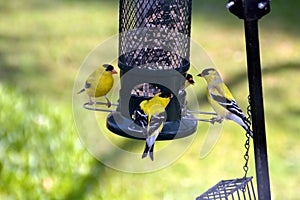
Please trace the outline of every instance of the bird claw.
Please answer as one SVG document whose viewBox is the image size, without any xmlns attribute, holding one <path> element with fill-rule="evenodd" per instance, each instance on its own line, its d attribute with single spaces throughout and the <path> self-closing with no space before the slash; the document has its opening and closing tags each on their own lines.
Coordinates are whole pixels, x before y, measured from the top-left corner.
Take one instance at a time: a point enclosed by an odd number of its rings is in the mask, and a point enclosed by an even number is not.
<svg viewBox="0 0 300 200">
<path fill-rule="evenodd" d="M 112 102 L 107 102 L 107 107 L 110 108 L 112 104 L 110 103 Z"/>
<path fill-rule="evenodd" d="M 111 107 L 112 104 L 111 103 L 107 96 L 106 95 L 104 96 L 107 102 L 107 106 L 108 108 Z"/>
<path fill-rule="evenodd" d="M 214 117 L 210 119 L 210 123 L 213 124 L 216 122 L 221 123 L 222 123 L 223 119 L 224 118 L 218 117 Z"/>
<path fill-rule="evenodd" d="M 88 103 L 89 105 L 93 105 L 97 103 L 95 102 L 90 100 Z"/>
</svg>

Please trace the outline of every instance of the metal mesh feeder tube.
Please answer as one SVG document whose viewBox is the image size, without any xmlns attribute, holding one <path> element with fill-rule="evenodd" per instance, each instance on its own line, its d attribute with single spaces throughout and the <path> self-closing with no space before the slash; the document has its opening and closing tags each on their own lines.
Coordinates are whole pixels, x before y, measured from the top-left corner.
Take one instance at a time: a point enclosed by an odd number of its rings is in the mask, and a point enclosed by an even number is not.
<svg viewBox="0 0 300 200">
<path fill-rule="evenodd" d="M 184 137 L 192 134 L 196 131 L 197 121 L 189 120 L 183 118 L 182 113 L 183 105 L 185 105 L 186 93 L 184 90 L 185 74 L 189 68 L 191 20 L 191 0 L 151 0 L 147 1 L 139 0 L 120 0 L 119 27 L 119 53 L 118 64 L 120 69 L 121 83 L 121 88 L 119 94 L 119 105 L 116 111 L 110 114 L 107 119 L 107 128 L 118 135 L 138 139 L 145 139 L 144 135 L 137 131 L 128 129 L 128 127 L 132 122 L 131 117 L 135 108 L 144 100 L 150 99 L 156 94 L 162 91 L 167 91 L 175 95 L 170 102 L 166 109 L 167 115 L 167 120 L 158 140 L 166 140 Z"/>
</svg>

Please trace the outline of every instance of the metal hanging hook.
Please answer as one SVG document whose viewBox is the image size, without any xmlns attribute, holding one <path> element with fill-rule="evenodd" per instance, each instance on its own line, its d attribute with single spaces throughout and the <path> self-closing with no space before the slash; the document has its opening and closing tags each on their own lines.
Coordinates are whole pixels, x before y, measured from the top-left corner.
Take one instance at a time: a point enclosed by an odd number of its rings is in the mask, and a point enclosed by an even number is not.
<svg viewBox="0 0 300 200">
<path fill-rule="evenodd" d="M 262 2 L 258 3 L 258 8 L 260 9 L 264 9 L 268 4 L 268 2 L 266 1 L 264 2 Z"/>
<path fill-rule="evenodd" d="M 227 10 L 228 9 L 234 5 L 236 3 L 233 1 L 228 2 L 226 5 Z"/>
</svg>

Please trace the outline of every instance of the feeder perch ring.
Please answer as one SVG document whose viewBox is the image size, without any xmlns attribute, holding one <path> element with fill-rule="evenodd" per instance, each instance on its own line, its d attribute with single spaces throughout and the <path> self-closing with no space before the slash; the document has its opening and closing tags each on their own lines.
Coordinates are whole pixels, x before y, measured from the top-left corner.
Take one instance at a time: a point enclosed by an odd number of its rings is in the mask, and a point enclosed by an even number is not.
<svg viewBox="0 0 300 200">
<path fill-rule="evenodd" d="M 91 107 L 94 105 L 106 105 L 107 107 L 107 103 L 105 102 L 93 102 L 93 104 L 89 103 L 91 102 L 87 102 L 83 104 L 83 108 L 84 108 L 88 110 L 98 111 L 105 112 L 114 112 L 117 110 L 107 109 L 97 107 L 93 106 L 95 107 Z M 116 107 L 119 105 L 117 104 L 112 104 L 110 105 Z"/>
<path fill-rule="evenodd" d="M 199 118 L 195 118 L 191 113 L 197 114 L 200 115 L 212 115 L 216 116 L 217 114 L 213 112 L 196 111 L 192 110 L 187 110 L 187 114 L 186 115 L 182 117 L 182 119 L 189 120 L 199 121 L 212 123 L 213 124 L 216 122 L 220 122 L 214 118 L 209 119 Z M 116 110 L 109 109 L 105 109 L 97 107 L 90 107 L 93 105 L 105 105 L 106 107 L 107 103 L 105 102 L 93 102 L 93 104 L 89 103 L 91 102 L 87 102 L 83 104 L 83 108 L 94 111 L 107 112 L 112 113 L 110 112 L 115 112 Z M 114 106 L 116 107 L 120 104 L 111 104 L 111 106 Z M 132 129 L 131 131 L 133 131 Z M 137 131 L 136 129 L 135 131 Z"/>
<path fill-rule="evenodd" d="M 186 113 L 186 115 L 181 118 L 183 118 L 188 120 L 192 120 L 204 122 L 208 122 L 214 124 L 216 122 L 220 123 L 222 122 L 218 119 L 214 117 L 213 117 L 209 119 L 201 118 L 197 118 L 192 115 L 192 114 L 201 115 L 207 115 L 216 116 L 218 115 L 214 112 L 207 112 L 201 111 L 187 110 Z"/>
</svg>

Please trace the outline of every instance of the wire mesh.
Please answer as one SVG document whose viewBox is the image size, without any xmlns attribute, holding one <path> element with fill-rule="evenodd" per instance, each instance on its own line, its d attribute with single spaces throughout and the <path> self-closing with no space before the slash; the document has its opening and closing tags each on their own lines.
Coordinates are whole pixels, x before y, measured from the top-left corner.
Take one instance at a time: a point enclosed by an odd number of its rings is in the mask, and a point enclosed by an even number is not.
<svg viewBox="0 0 300 200">
<path fill-rule="evenodd" d="M 174 96 L 166 108 L 167 118 L 166 122 L 157 140 L 167 140 L 185 137 L 192 134 L 196 131 L 197 121 L 183 118 L 181 113 L 183 105 L 185 105 L 186 92 L 182 92 L 186 81 L 185 76 L 190 66 L 189 60 L 190 52 L 191 14 L 191 8 L 192 0 L 120 0 L 119 21 L 119 40 L 118 65 L 120 69 L 121 81 L 121 85 L 119 103 L 116 112 L 112 112 L 107 119 L 107 128 L 115 133 L 126 137 L 140 139 L 142 134 L 137 131 L 128 128 L 132 122 L 132 114 L 142 101 L 147 100 L 162 91 L 166 91 L 171 92 Z"/>
<path fill-rule="evenodd" d="M 120 0 L 120 25 L 119 29 L 121 34 L 119 40 L 119 62 L 126 66 L 144 68 L 155 70 L 177 69 L 184 65 L 189 56 L 191 21 L 191 0 L 150 0 L 146 1 L 142 0 Z"/>
<path fill-rule="evenodd" d="M 121 73 L 122 80 L 120 94 L 120 110 L 122 114 L 127 115 L 128 111 L 127 101 L 123 101 L 124 97 L 130 94 L 137 101 L 130 101 L 129 109 L 129 113 L 138 106 L 141 101 L 152 97 L 161 91 L 168 90 L 177 96 L 177 101 L 172 101 L 167 108 L 176 108 L 177 112 L 172 114 L 168 113 L 168 121 L 172 115 L 172 121 L 180 120 L 181 116 L 179 104 L 183 104 L 185 100 L 185 94 L 179 94 L 184 87 L 185 79 L 185 73 L 189 68 L 190 44 L 191 22 L 191 8 L 192 0 L 120 0 L 119 23 L 119 56 L 118 63 Z M 129 78 L 125 80 L 125 73 Z"/>
<path fill-rule="evenodd" d="M 198 200 L 206 200 L 210 199 L 219 200 L 219 199 L 232 200 L 238 199 L 239 200 L 256 200 L 256 198 L 253 183 L 252 181 L 253 177 L 243 177 L 245 178 L 240 178 L 229 180 L 223 180 L 218 183 L 200 196 L 195 199 Z"/>
</svg>

